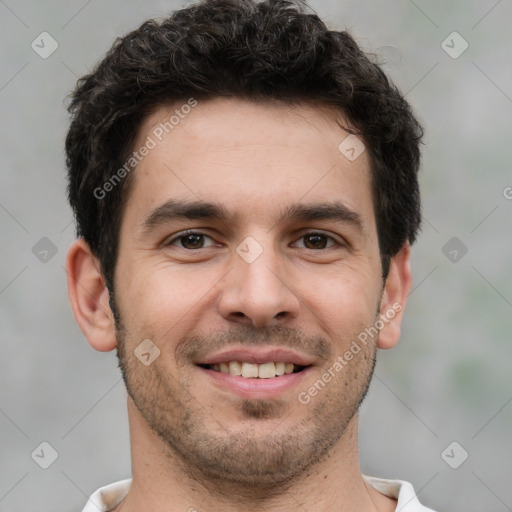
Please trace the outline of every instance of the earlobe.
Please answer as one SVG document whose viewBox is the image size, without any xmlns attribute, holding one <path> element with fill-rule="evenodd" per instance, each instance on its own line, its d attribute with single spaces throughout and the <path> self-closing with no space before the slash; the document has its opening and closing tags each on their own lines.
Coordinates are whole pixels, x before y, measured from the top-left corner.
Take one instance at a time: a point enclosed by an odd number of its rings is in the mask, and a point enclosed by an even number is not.
<svg viewBox="0 0 512 512">
<path fill-rule="evenodd" d="M 377 343 L 378 348 L 387 349 L 394 347 L 397 343 L 399 339 L 401 330 L 401 323 L 406 302 L 412 286 L 412 277 L 410 267 L 410 245 L 407 241 L 400 251 L 392 258 L 389 271 L 384 288 L 381 301 L 380 314 L 380 318 L 383 326 L 380 331 Z"/>
<path fill-rule="evenodd" d="M 102 275 L 98 259 L 94 256 L 87 243 L 82 239 L 78 239 L 73 243 L 68 252 L 66 262 L 66 267 L 69 298 L 77 323 L 92 347 L 99 351 L 111 351 L 116 347 L 115 324 L 112 312 L 109 303 L 109 293 Z"/>
</svg>

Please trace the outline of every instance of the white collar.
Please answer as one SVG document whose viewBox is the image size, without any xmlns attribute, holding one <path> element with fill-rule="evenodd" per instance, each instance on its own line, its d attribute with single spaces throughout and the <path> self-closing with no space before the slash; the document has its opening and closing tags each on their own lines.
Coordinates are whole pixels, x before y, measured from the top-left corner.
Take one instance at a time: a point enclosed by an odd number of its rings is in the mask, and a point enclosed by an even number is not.
<svg viewBox="0 0 512 512">
<path fill-rule="evenodd" d="M 397 499 L 397 503 L 396 512 L 435 512 L 430 509 L 421 505 L 411 484 L 407 482 L 399 480 L 389 480 L 361 475 L 374 489 L 391 498 Z M 83 512 L 107 512 L 115 508 L 126 496 L 130 488 L 132 480 L 127 479 L 102 487 L 92 494 Z"/>
</svg>

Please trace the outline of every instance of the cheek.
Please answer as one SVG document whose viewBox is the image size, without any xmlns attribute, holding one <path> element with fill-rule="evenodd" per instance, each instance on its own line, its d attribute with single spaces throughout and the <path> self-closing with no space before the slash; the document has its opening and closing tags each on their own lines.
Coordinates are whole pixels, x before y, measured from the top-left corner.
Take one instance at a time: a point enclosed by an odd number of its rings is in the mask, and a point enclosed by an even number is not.
<svg viewBox="0 0 512 512">
<path fill-rule="evenodd" d="M 132 337 L 144 337 L 165 340 L 173 339 L 194 328 L 197 323 L 197 312 L 207 298 L 208 291 L 213 289 L 216 281 L 212 272 L 194 272 L 193 276 L 188 269 L 177 267 L 171 268 L 170 264 L 150 264 L 140 260 L 129 267 L 125 265 L 122 271 L 128 276 L 123 283 L 118 286 L 117 301 L 125 326 Z"/>
<path fill-rule="evenodd" d="M 333 272 L 326 275 L 317 274 L 313 280 L 314 286 L 309 280 L 306 286 L 302 286 L 301 297 L 316 316 L 338 332 L 340 328 L 346 330 L 355 324 L 364 325 L 374 320 L 377 310 L 380 288 L 376 279 L 366 272 L 344 269 L 344 272 Z"/>
</svg>

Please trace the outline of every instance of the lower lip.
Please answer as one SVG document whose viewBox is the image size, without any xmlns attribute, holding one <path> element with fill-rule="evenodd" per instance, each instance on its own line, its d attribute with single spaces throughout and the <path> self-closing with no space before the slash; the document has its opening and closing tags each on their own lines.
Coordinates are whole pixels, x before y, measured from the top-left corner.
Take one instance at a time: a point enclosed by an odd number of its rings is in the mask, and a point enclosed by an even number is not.
<svg viewBox="0 0 512 512">
<path fill-rule="evenodd" d="M 287 392 L 297 385 L 304 379 L 312 367 L 308 367 L 299 372 L 267 379 L 259 378 L 246 378 L 239 376 L 219 372 L 209 369 L 198 367 L 206 376 L 214 380 L 217 384 L 223 388 L 228 389 L 238 394 L 244 398 L 259 398 L 263 399 L 268 398 L 274 398 L 280 394 Z"/>
</svg>

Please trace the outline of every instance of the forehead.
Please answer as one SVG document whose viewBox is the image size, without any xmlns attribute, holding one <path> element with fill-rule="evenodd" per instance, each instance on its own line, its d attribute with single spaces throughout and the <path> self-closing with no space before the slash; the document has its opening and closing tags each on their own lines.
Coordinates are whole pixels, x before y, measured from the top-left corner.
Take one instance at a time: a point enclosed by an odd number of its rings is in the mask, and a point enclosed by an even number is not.
<svg viewBox="0 0 512 512">
<path fill-rule="evenodd" d="M 371 187 L 370 159 L 362 141 L 351 135 L 341 127 L 348 125 L 341 114 L 332 107 L 307 104 L 259 103 L 233 98 L 219 98 L 203 101 L 189 100 L 158 108 L 142 124 L 133 151 L 146 146 L 151 148 L 137 164 L 125 215 L 142 217 L 145 213 L 172 199 L 221 203 L 240 220 L 248 218 L 264 221 L 291 204 L 340 201 L 361 215 L 371 230 L 373 211 Z"/>
</svg>

